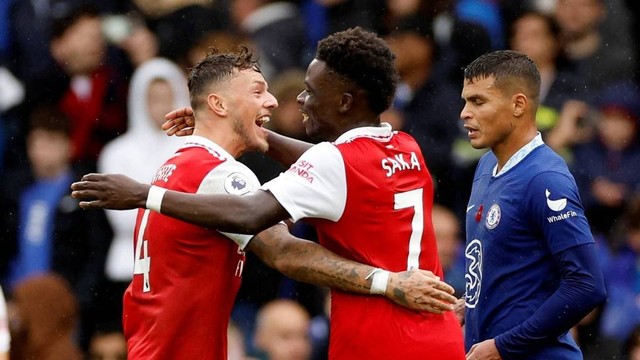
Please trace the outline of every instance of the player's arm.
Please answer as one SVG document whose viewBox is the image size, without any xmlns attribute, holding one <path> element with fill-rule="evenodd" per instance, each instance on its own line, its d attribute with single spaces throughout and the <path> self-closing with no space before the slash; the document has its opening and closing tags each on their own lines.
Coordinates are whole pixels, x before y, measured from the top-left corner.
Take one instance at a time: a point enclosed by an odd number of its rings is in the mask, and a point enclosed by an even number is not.
<svg viewBox="0 0 640 360">
<path fill-rule="evenodd" d="M 412 309 L 429 311 L 435 313 L 452 310 L 456 299 L 453 295 L 454 289 L 429 271 L 415 270 L 396 273 L 377 270 L 371 266 L 358 263 L 341 257 L 314 242 L 298 238 L 290 234 L 285 225 L 276 225 L 256 235 L 245 248 L 253 252 L 267 264 L 293 279 L 313 284 L 361 294 L 381 294 L 398 304 Z"/>
<path fill-rule="evenodd" d="M 301 155 L 314 145 L 313 144 L 302 141 L 285 136 L 272 131 L 268 131 L 268 137 L 267 137 L 269 148 L 265 154 L 287 167 L 295 163 Z"/>
<path fill-rule="evenodd" d="M 309 143 L 291 138 L 265 129 L 269 133 L 267 138 L 269 145 L 269 149 L 266 154 L 275 160 L 281 163 L 287 167 L 291 165 L 307 150 L 313 145 Z M 166 122 L 162 125 L 162 129 L 166 131 L 168 135 L 184 136 L 192 134 L 195 121 L 193 110 L 189 107 L 184 107 L 175 110 L 165 115 Z"/>
<path fill-rule="evenodd" d="M 503 358 L 519 358 L 543 344 L 549 339 L 556 338 L 569 330 L 597 306 L 605 300 L 606 296 L 602 274 L 598 262 L 594 244 L 583 244 L 565 250 L 555 256 L 556 262 L 561 273 L 560 285 L 553 295 L 543 303 L 531 317 L 513 329 L 496 337 L 495 344 Z"/>
<path fill-rule="evenodd" d="M 280 204 L 270 192 L 261 190 L 247 196 L 190 194 L 167 190 L 158 187 L 140 183 L 126 176 L 118 174 L 87 174 L 78 182 L 72 184 L 72 197 L 83 200 L 79 204 L 83 209 L 101 208 L 119 210 L 139 208 L 147 208 L 184 221 L 201 226 L 236 233 L 254 234 L 290 217 L 288 213 Z"/>
<path fill-rule="evenodd" d="M 546 172 L 537 176 L 531 181 L 525 202 L 526 216 L 534 227 L 530 231 L 539 231 L 554 261 L 554 268 L 559 274 L 559 285 L 553 294 L 526 320 L 514 328 L 496 337 L 495 345 L 504 358 L 521 358 L 530 351 L 539 347 L 549 340 L 557 337 L 566 332 L 597 306 L 605 300 L 606 294 L 603 277 L 597 258 L 597 254 L 575 183 L 571 177 L 557 172 Z M 561 212 L 571 214 L 560 222 L 547 220 Z M 560 199 L 564 202 L 554 204 L 552 199 Z"/>
</svg>

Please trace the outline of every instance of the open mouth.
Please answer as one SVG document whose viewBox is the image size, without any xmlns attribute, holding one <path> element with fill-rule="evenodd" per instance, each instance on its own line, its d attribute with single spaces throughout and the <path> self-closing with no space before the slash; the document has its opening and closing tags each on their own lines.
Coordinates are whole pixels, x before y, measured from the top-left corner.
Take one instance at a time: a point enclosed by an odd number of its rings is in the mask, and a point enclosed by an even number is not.
<svg viewBox="0 0 640 360">
<path fill-rule="evenodd" d="M 265 115 L 260 117 L 255 121 L 255 124 L 259 127 L 261 127 L 265 124 L 270 121 L 270 117 L 269 115 Z"/>
</svg>

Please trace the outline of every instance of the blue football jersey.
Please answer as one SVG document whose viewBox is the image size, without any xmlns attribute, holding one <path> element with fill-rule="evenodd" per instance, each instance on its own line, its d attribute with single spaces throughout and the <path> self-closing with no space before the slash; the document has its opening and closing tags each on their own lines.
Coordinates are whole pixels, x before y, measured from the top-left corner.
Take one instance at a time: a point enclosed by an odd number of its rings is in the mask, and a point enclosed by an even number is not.
<svg viewBox="0 0 640 360">
<path fill-rule="evenodd" d="M 514 157 L 520 157 L 515 165 L 507 164 L 502 172 L 494 176 L 497 159 L 492 152 L 485 154 L 480 161 L 476 170 L 466 216 L 466 307 L 465 344 L 467 351 L 474 344 L 506 332 L 527 320 L 559 287 L 560 273 L 556 266 L 553 255 L 574 246 L 594 242 L 582 207 L 575 181 L 564 161 L 538 138 L 538 142 L 518 152 Z M 582 359 L 581 352 L 571 337 L 566 333 L 532 353 L 526 359 Z"/>
</svg>

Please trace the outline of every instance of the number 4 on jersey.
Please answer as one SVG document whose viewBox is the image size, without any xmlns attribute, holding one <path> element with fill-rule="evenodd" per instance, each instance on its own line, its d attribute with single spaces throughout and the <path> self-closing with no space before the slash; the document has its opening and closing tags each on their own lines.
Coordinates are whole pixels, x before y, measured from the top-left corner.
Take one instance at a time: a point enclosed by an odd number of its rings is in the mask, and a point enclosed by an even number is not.
<svg viewBox="0 0 640 360">
<path fill-rule="evenodd" d="M 136 246 L 134 260 L 134 275 L 141 274 L 143 275 L 143 292 L 150 292 L 150 285 L 149 276 L 151 259 L 148 254 L 148 241 L 143 239 L 147 223 L 150 210 L 145 210 L 140 225 L 136 240 Z"/>
</svg>

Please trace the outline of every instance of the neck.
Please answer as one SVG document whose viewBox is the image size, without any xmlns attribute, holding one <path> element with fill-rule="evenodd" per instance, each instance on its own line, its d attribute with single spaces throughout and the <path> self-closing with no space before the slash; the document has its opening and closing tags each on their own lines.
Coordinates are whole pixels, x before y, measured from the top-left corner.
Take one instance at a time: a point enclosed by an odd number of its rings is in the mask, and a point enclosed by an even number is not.
<svg viewBox="0 0 640 360">
<path fill-rule="evenodd" d="M 360 119 L 362 120 L 346 121 L 344 124 L 346 125 L 336 129 L 336 133 L 329 137 L 331 138 L 325 140 L 329 141 L 334 141 L 343 134 L 353 129 L 363 127 L 380 127 L 380 116 L 367 117 L 363 116 L 364 117 L 355 117 L 356 119 Z"/>
<path fill-rule="evenodd" d="M 245 152 L 244 143 L 233 129 L 233 125 L 228 121 L 222 121 L 222 119 L 202 119 L 198 116 L 197 119 L 193 134 L 199 136 L 206 138 L 214 142 L 235 158 L 237 158 Z"/>
<path fill-rule="evenodd" d="M 502 169 L 509 159 L 519 150 L 534 139 L 537 134 L 537 130 L 534 122 L 533 125 L 522 129 L 516 129 L 503 141 L 499 144 L 493 147 L 492 150 L 498 161 L 497 168 L 498 172 Z"/>
</svg>

